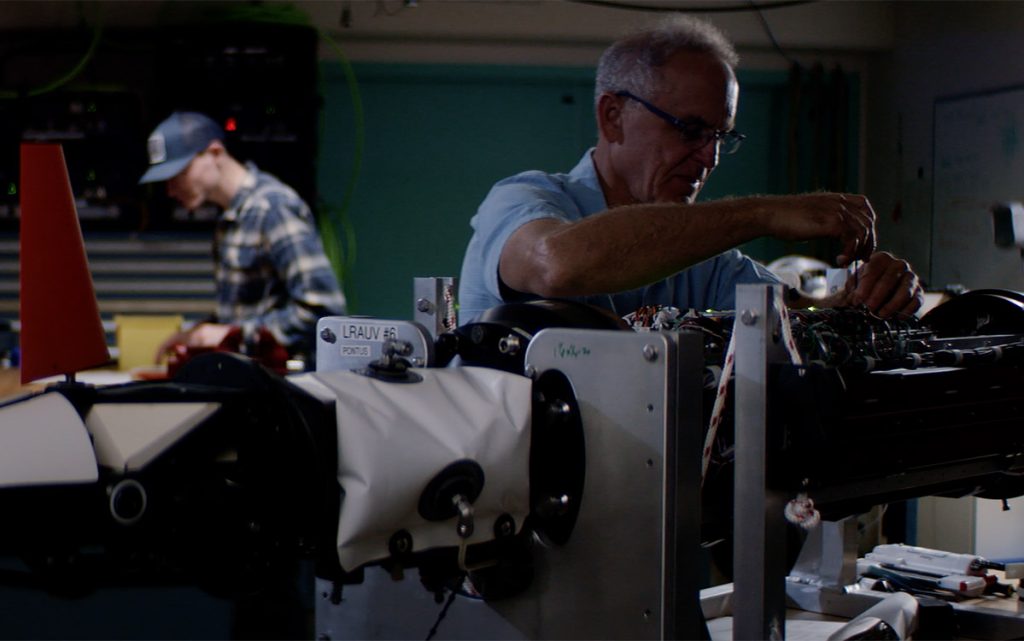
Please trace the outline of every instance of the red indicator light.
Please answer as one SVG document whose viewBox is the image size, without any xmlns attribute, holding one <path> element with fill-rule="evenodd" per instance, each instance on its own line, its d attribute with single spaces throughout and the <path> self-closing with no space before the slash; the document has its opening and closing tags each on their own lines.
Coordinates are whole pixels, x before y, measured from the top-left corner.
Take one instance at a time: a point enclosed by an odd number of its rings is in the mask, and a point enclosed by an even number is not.
<svg viewBox="0 0 1024 641">
<path fill-rule="evenodd" d="M 235 117 L 229 117 L 225 123 L 225 131 L 232 132 L 237 131 L 237 122 Z"/>
</svg>

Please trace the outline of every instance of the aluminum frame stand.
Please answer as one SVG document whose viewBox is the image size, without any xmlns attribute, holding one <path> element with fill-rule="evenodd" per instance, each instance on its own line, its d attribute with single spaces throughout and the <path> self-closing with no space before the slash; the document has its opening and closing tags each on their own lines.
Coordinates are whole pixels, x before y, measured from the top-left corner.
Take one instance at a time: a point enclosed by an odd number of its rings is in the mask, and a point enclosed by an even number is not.
<svg viewBox="0 0 1024 641">
<path fill-rule="evenodd" d="M 525 362 L 528 375 L 539 378 L 551 369 L 564 375 L 572 385 L 584 429 L 586 471 L 578 518 L 564 545 L 539 540 L 532 546 L 534 579 L 524 592 L 491 602 L 457 598 L 437 631 L 437 638 L 492 639 L 688 639 L 704 637 L 705 629 L 699 610 L 700 559 L 700 457 L 702 433 L 703 337 L 695 333 L 560 329 L 538 331 L 528 346 Z M 317 636 L 333 639 L 421 639 L 436 621 L 441 607 L 408 571 L 404 580 L 392 583 L 380 569 L 370 567 L 364 584 L 347 586 L 332 604 L 329 584 L 318 584 Z"/>
<path fill-rule="evenodd" d="M 769 487 L 766 455 L 770 406 L 767 394 L 770 364 L 788 362 L 788 356 L 783 344 L 782 317 L 778 306 L 783 304 L 778 286 L 748 285 L 737 286 L 737 314 L 734 326 L 735 354 L 735 441 L 736 447 L 734 505 L 734 639 L 781 639 L 785 637 L 785 580 L 786 526 L 783 513 L 786 497 Z"/>
</svg>

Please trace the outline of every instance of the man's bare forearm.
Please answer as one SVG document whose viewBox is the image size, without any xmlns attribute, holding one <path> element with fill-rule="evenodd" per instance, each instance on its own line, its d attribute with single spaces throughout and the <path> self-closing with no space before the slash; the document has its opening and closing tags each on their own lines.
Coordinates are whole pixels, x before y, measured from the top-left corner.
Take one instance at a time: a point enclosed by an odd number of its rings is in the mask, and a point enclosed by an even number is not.
<svg viewBox="0 0 1024 641">
<path fill-rule="evenodd" d="M 680 204 L 646 204 L 618 207 L 571 224 L 540 221 L 548 224 L 511 240 L 502 256 L 501 273 L 504 282 L 514 289 L 550 296 L 564 296 L 625 291 L 665 278 L 679 271 L 767 233 L 763 222 L 770 216 L 763 198 L 743 198 L 688 205 Z"/>
<path fill-rule="evenodd" d="M 514 289 L 546 296 L 571 296 L 625 291 L 659 280 L 757 237 L 772 236 L 791 241 L 831 237 L 839 240 L 843 248 L 837 259 L 839 265 L 870 254 L 874 247 L 874 213 L 863 196 L 823 193 L 796 196 L 754 196 L 691 204 L 642 204 L 617 207 L 573 223 L 550 220 L 532 221 L 513 233 L 502 253 L 499 272 L 504 283 Z"/>
</svg>

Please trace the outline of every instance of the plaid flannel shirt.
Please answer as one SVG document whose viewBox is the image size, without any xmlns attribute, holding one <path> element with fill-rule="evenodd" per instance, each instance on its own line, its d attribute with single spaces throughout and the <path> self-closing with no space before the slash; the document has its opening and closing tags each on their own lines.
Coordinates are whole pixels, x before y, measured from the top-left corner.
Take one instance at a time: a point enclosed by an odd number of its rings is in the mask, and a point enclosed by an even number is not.
<svg viewBox="0 0 1024 641">
<path fill-rule="evenodd" d="M 321 243 L 312 212 L 293 189 L 249 162 L 249 175 L 227 209 L 219 216 L 214 239 L 214 252 L 218 322 L 242 326 L 244 335 L 249 336 L 260 327 L 267 329 L 291 353 L 314 349 L 316 323 L 321 316 L 345 314 L 346 301 Z"/>
</svg>

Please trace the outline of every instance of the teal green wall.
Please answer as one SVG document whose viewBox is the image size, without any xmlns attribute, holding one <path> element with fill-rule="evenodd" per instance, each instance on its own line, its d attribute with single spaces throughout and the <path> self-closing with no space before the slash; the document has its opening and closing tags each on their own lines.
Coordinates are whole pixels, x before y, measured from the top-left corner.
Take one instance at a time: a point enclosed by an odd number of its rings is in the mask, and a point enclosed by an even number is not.
<svg viewBox="0 0 1024 641">
<path fill-rule="evenodd" d="M 416 276 L 450 276 L 459 274 L 462 254 L 470 235 L 469 220 L 494 181 L 526 169 L 568 171 L 596 138 L 592 107 L 593 69 L 583 68 L 385 64 L 363 64 L 354 66 L 364 114 L 364 149 L 346 217 L 354 238 L 355 255 L 345 285 L 350 301 L 350 313 L 389 318 L 409 318 L 412 314 L 412 279 Z M 706 188 L 703 198 L 756 193 L 783 193 L 788 189 L 785 136 L 788 106 L 786 72 L 740 74 L 743 89 L 736 127 L 749 137 L 737 155 L 725 157 Z M 352 172 L 358 134 L 349 85 L 338 63 L 322 63 L 323 121 L 317 181 L 323 210 L 337 210 L 345 198 Z M 769 260 L 793 248 L 762 239 L 745 247 L 756 257 Z"/>
</svg>

